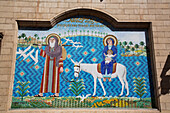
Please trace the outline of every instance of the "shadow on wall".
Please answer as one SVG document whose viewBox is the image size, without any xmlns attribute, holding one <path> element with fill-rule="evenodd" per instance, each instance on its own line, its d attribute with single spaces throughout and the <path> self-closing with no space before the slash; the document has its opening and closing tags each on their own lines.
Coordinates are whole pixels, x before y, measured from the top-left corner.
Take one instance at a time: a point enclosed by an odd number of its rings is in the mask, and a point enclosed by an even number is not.
<svg viewBox="0 0 170 113">
<path fill-rule="evenodd" d="M 160 77 L 162 78 L 160 86 L 161 90 L 161 94 L 163 95 L 168 94 L 170 93 L 170 75 L 167 75 L 168 70 L 170 70 L 170 55 L 168 55 L 168 56 L 163 69 Z"/>
</svg>

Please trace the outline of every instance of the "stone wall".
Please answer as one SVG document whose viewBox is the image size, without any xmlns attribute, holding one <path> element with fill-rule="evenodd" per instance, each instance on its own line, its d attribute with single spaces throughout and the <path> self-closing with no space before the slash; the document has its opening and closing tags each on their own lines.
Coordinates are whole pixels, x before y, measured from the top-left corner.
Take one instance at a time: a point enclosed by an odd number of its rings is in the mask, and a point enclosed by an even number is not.
<svg viewBox="0 0 170 113">
<path fill-rule="evenodd" d="M 5 35 L 2 41 L 0 57 L 0 113 L 13 112 L 15 113 L 20 112 L 24 112 L 24 113 L 28 112 L 32 113 L 49 112 L 51 113 L 56 112 L 74 112 L 78 113 L 83 112 L 105 112 L 126 113 L 130 113 L 134 112 L 143 113 L 147 112 L 152 113 L 161 112 L 158 110 L 139 110 L 103 109 L 98 110 L 96 109 L 83 109 L 79 110 L 75 109 L 69 110 L 44 109 L 32 110 L 10 110 L 11 101 L 12 97 L 13 83 L 14 78 L 16 53 L 17 41 L 17 36 L 18 26 L 16 20 L 23 20 L 46 21 L 50 21 L 55 17 L 69 10 L 81 8 L 93 9 L 99 11 L 103 12 L 109 15 L 114 18 L 119 22 L 152 22 L 152 26 L 154 46 L 154 50 L 153 52 L 155 57 L 156 67 L 156 71 L 157 81 L 156 82 L 158 86 L 156 89 L 159 93 L 158 97 L 158 101 L 160 104 L 160 108 L 162 113 L 170 113 L 170 95 L 168 94 L 162 95 L 160 85 L 161 87 L 161 80 L 162 80 L 160 76 L 168 55 L 169 55 L 170 51 L 169 52 L 170 46 L 170 0 L 104 0 L 101 3 L 100 0 L 0 0 L 0 31 Z M 166 75 L 170 75 L 167 71 Z M 168 85 L 168 81 L 164 84 Z"/>
</svg>

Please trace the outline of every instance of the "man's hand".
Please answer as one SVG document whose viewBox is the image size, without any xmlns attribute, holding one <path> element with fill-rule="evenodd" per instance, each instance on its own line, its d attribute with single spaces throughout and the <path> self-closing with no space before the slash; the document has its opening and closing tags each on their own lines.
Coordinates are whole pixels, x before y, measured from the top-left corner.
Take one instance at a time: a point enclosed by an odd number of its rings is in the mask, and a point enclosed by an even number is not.
<svg viewBox="0 0 170 113">
<path fill-rule="evenodd" d="M 64 72 L 63 71 L 63 67 L 60 67 L 60 73 Z"/>
<path fill-rule="evenodd" d="M 41 49 L 42 45 L 40 44 L 38 44 L 38 48 Z"/>
</svg>

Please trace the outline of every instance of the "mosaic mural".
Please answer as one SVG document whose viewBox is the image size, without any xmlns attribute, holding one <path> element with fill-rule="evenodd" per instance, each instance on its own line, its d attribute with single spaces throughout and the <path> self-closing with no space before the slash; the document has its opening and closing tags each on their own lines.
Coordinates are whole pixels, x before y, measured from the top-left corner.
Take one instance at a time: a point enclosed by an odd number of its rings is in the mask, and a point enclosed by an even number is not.
<svg viewBox="0 0 170 113">
<path fill-rule="evenodd" d="M 146 48 L 146 40 L 145 31 L 112 31 L 110 28 L 114 29 L 110 24 L 95 17 L 87 17 L 79 16 L 64 20 L 57 24 L 52 28 L 47 31 L 19 30 L 18 33 L 18 43 L 16 55 L 16 64 L 14 81 L 12 103 L 11 108 L 106 108 L 117 108 L 121 107 L 128 108 L 150 108 L 152 107 L 150 86 L 149 71 Z"/>
</svg>

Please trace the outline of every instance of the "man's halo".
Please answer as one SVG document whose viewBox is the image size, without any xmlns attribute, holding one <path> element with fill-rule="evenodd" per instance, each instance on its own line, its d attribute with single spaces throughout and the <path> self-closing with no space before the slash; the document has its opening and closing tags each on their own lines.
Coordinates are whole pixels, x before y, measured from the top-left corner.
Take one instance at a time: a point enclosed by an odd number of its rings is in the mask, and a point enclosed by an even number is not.
<svg viewBox="0 0 170 113">
<path fill-rule="evenodd" d="M 114 45 L 117 46 L 118 42 L 117 38 L 113 35 L 106 35 L 103 39 L 103 45 L 106 46 L 108 44 L 106 42 L 108 41 L 106 40 L 110 38 L 114 40 Z"/>
<path fill-rule="evenodd" d="M 60 36 L 54 33 L 50 34 L 46 37 L 46 43 L 48 46 L 48 41 L 51 36 L 52 38 L 52 36 L 57 38 L 58 40 L 58 45 L 62 44 L 61 43 L 61 39 Z"/>
</svg>

